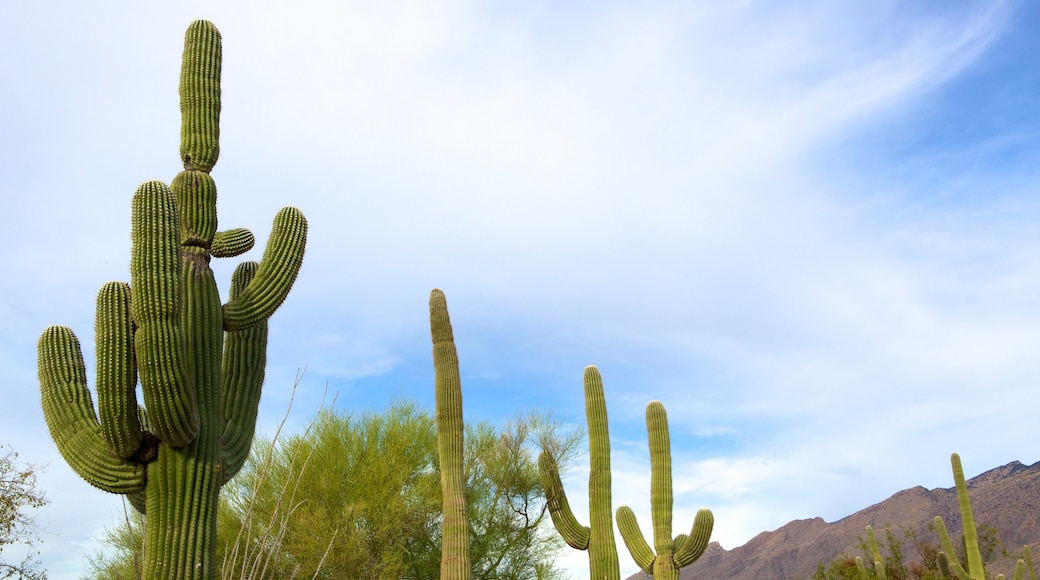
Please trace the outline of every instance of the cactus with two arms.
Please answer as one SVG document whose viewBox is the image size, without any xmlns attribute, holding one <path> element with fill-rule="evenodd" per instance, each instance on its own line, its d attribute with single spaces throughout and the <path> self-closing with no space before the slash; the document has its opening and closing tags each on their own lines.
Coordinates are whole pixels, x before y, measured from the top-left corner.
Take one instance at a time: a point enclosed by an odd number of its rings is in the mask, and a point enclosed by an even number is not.
<svg viewBox="0 0 1040 580">
<path fill-rule="evenodd" d="M 110 281 L 99 292 L 96 311 L 97 411 L 93 406 L 80 345 L 72 330 L 61 325 L 47 328 L 38 341 L 38 361 L 43 410 L 51 435 L 68 464 L 89 483 L 105 491 L 122 494 L 147 517 L 143 577 L 154 579 L 212 578 L 215 573 L 216 516 L 219 490 L 242 467 L 251 446 L 266 361 L 267 322 L 291 289 L 303 260 L 307 223 L 301 211 L 288 206 L 277 213 L 262 261 L 239 264 L 232 277 L 228 303 L 222 303 L 209 261 L 214 257 L 234 257 L 252 248 L 254 237 L 245 228 L 217 231 L 216 186 L 210 174 L 219 154 L 221 36 L 213 24 L 196 20 L 186 31 L 180 83 L 182 122 L 180 154 L 184 167 L 169 186 L 156 180 L 141 184 L 132 199 L 130 284 Z M 144 405 L 139 407 L 136 390 L 139 379 Z"/>
<path fill-rule="evenodd" d="M 673 497 L 669 430 L 664 405 L 658 401 L 653 401 L 648 404 L 646 412 L 651 464 L 651 508 L 654 542 L 654 549 L 650 548 L 639 527 L 633 510 L 625 505 L 617 509 L 618 528 L 631 555 L 640 568 L 653 576 L 655 580 L 679 580 L 679 569 L 694 562 L 702 555 L 708 544 L 714 522 L 713 513 L 707 509 L 698 510 L 689 535 L 683 534 L 671 537 Z"/>
<path fill-rule="evenodd" d="M 943 578 L 954 578 L 958 580 L 986 580 L 987 576 L 978 542 L 978 535 L 969 499 L 967 487 L 959 454 L 954 453 L 950 456 L 962 522 L 967 570 L 958 561 L 953 544 L 944 522 L 940 515 L 933 518 L 940 541 L 940 548 L 938 559 L 941 574 Z M 1030 561 L 1027 567 L 1026 560 L 1018 559 L 1012 580 L 1025 580 L 1027 570 L 1030 577 L 1035 578 L 1027 545 L 1026 556 Z M 1004 575 L 999 573 L 995 580 L 1004 580 Z"/>
<path fill-rule="evenodd" d="M 597 580 L 620 580 L 620 571 L 614 534 L 611 495 L 610 450 L 606 403 L 600 374 L 596 366 L 588 366 L 584 372 L 584 386 L 590 457 L 589 494 L 590 525 L 582 526 L 575 517 L 565 494 L 556 460 L 550 451 L 544 449 L 539 458 L 539 466 L 549 512 L 555 527 L 566 543 L 575 549 L 588 551 L 591 578 Z"/>
</svg>

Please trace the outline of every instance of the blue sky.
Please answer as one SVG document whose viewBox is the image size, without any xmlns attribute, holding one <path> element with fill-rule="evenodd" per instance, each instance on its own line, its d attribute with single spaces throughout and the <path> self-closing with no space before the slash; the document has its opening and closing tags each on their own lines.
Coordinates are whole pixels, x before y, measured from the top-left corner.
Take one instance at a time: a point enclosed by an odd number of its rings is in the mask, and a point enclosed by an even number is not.
<svg viewBox="0 0 1040 580">
<path fill-rule="evenodd" d="M 1040 8 L 1025 2 L 653 2 L 508 3 L 438 2 L 299 2 L 186 2 L 159 8 L 119 1 L 63 6 L 23 2 L 7 7 L 8 32 L 0 38 L 0 189 L 8 207 L 0 216 L 11 275 L 0 300 L 0 358 L 7 373 L 0 443 L 12 444 L 26 460 L 48 465 L 40 484 L 52 500 L 39 519 L 48 528 L 41 558 L 54 579 L 77 578 L 96 531 L 121 515 L 120 501 L 81 482 L 57 454 L 43 423 L 35 374 L 35 340 L 48 324 L 69 324 L 90 347 L 95 293 L 105 281 L 129 279 L 129 197 L 140 181 L 171 178 L 178 170 L 177 76 L 184 28 L 195 18 L 212 19 L 224 34 L 222 154 L 215 170 L 222 228 L 249 226 L 262 244 L 277 208 L 298 205 L 311 220 L 308 254 L 295 290 L 273 319 L 261 428 L 273 430 L 298 369 L 307 368 L 289 424 L 305 423 L 327 385 L 343 409 L 375 409 L 402 395 L 433 405 L 427 299 L 434 286 L 447 294 L 461 360 L 467 420 L 503 421 L 533 406 L 582 422 L 582 369 L 593 363 L 603 372 L 611 422 L 616 506 L 628 504 L 648 523 L 649 474 L 643 408 L 655 398 L 669 409 L 676 484 L 675 527 L 686 527 L 702 505 L 716 512 L 715 538 L 729 549 L 793 519 L 820 516 L 831 522 L 910 486 L 950 487 L 949 453 L 960 452 L 969 476 L 1013 460 L 1034 463 L 1035 408 L 1040 401 L 1040 68 Z M 579 461 L 566 483 L 574 505 L 583 506 L 586 469 Z M 579 579 L 588 576 L 585 555 L 568 551 L 563 561 Z M 216 264 L 225 288 L 234 260 Z"/>
</svg>

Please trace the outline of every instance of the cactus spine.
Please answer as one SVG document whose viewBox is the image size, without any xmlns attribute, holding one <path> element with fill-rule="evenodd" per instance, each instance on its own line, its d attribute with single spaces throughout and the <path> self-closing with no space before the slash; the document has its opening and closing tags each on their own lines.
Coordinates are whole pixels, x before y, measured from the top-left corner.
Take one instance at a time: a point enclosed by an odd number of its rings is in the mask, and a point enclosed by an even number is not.
<svg viewBox="0 0 1040 580">
<path fill-rule="evenodd" d="M 469 549 L 469 527 L 466 511 L 464 466 L 463 461 L 463 426 L 461 384 L 458 359 L 444 293 L 435 288 L 431 293 L 429 306 L 435 377 L 435 407 L 443 502 L 441 578 L 445 580 L 469 580 L 471 572 Z"/>
<path fill-rule="evenodd" d="M 253 235 L 243 228 L 217 232 L 216 187 L 209 173 L 218 158 L 221 45 L 219 32 L 210 22 L 196 21 L 186 31 L 180 85 L 182 121 L 181 156 L 185 169 L 174 178 L 171 188 L 156 180 L 140 185 L 132 200 L 131 284 L 108 282 L 98 294 L 96 324 L 98 413 L 94 411 L 78 338 L 65 326 L 52 326 L 44 331 L 37 346 L 43 411 L 54 441 L 70 466 L 92 485 L 113 493 L 126 494 L 133 505 L 147 515 L 143 577 L 154 579 L 212 578 L 215 574 L 216 507 L 220 488 L 239 470 L 251 446 L 266 358 L 267 320 L 287 296 L 301 265 L 306 239 L 306 221 L 297 208 L 285 208 L 278 213 L 261 263 L 242 263 L 233 274 L 229 302 L 222 306 L 209 259 L 239 255 L 253 246 Z M 145 408 L 138 408 L 135 389 L 139 377 Z"/>
<path fill-rule="evenodd" d="M 570 507 L 560 477 L 557 463 L 551 452 L 544 450 L 539 457 L 539 466 L 549 511 L 555 527 L 567 544 L 578 550 L 588 550 L 591 580 L 619 580 L 620 572 L 614 535 L 611 496 L 610 450 L 606 404 L 600 371 L 594 366 L 588 366 L 584 372 L 584 388 L 590 452 L 589 496 L 590 526 L 579 525 Z"/>
<path fill-rule="evenodd" d="M 651 506 L 654 535 L 654 551 L 649 546 L 640 530 L 633 511 L 627 506 L 620 507 L 617 511 L 618 528 L 630 553 L 638 566 L 657 580 L 678 580 L 680 568 L 691 564 L 701 556 L 708 544 L 714 521 L 712 512 L 707 509 L 699 509 L 689 535 L 681 534 L 672 539 L 672 510 L 673 502 L 670 445 L 669 433 L 665 408 L 659 401 L 653 401 L 648 404 L 646 411 L 651 464 Z"/>
</svg>

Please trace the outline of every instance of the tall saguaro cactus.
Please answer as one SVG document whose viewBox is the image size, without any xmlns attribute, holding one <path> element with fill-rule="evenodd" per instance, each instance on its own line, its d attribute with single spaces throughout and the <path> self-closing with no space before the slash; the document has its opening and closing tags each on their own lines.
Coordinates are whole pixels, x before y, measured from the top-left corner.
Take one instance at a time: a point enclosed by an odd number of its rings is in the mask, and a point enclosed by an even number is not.
<svg viewBox="0 0 1040 580">
<path fill-rule="evenodd" d="M 79 342 L 69 327 L 53 326 L 44 331 L 37 346 L 43 411 L 54 441 L 69 465 L 91 484 L 111 493 L 126 494 L 133 505 L 147 515 L 143 578 L 153 579 L 214 578 L 215 571 L 216 514 L 219 489 L 241 468 L 251 445 L 266 361 L 267 321 L 287 296 L 301 266 L 306 239 L 307 223 L 300 210 L 289 207 L 278 212 L 261 262 L 240 264 L 232 278 L 228 302 L 222 305 L 209 259 L 236 256 L 252 248 L 254 236 L 245 228 L 217 232 L 216 188 L 209 172 L 217 161 L 220 101 L 221 38 L 213 23 L 196 20 L 186 31 L 180 85 L 182 121 L 181 156 L 184 166 L 170 187 L 156 180 L 141 184 L 132 200 L 131 284 L 112 282 L 102 287 L 97 300 L 96 334 L 98 411 L 94 410 Z M 139 378 L 144 402 L 139 409 L 136 388 Z"/>
<path fill-rule="evenodd" d="M 620 507 L 617 511 L 618 528 L 630 553 L 638 566 L 657 580 L 678 580 L 680 568 L 691 564 L 702 555 L 708 544 L 714 521 L 712 512 L 707 509 L 699 509 L 689 535 L 681 534 L 672 539 L 672 511 L 673 503 L 670 440 L 665 407 L 658 401 L 651 401 L 646 410 L 651 466 L 651 505 L 655 550 L 651 550 L 640 530 L 633 511 L 627 506 Z"/>
<path fill-rule="evenodd" d="M 938 561 L 942 578 L 954 578 L 958 580 L 987 580 L 987 575 L 978 542 L 978 535 L 971 507 L 966 483 L 959 454 L 952 453 L 951 462 L 962 520 L 965 554 L 967 570 L 959 563 L 949 534 L 942 518 L 938 515 L 933 519 L 940 539 L 940 549 Z M 1027 570 L 1026 561 L 1018 559 L 1012 580 L 1024 580 Z M 1026 555 L 1030 560 L 1028 572 L 1033 575 L 1031 558 L 1027 546 Z M 999 574 L 994 580 L 1003 580 L 1005 575 Z"/>
<path fill-rule="evenodd" d="M 986 580 L 986 575 L 978 543 L 977 530 L 971 508 L 967 488 L 959 455 L 955 453 L 950 456 L 958 499 L 963 522 L 965 553 L 968 567 L 967 571 L 958 563 L 949 534 L 941 517 L 936 516 L 934 522 L 940 537 L 941 550 L 940 563 L 943 573 L 948 576 L 952 570 L 954 577 L 961 579 Z"/>
<path fill-rule="evenodd" d="M 443 502 L 441 580 L 469 580 L 471 573 L 469 550 L 469 525 L 466 511 L 463 445 L 463 424 L 461 382 L 458 359 L 444 293 L 437 288 L 431 292 L 429 307 L 435 376 L 435 407 Z"/>
<path fill-rule="evenodd" d="M 576 549 L 589 551 L 590 578 L 594 580 L 620 580 L 620 571 L 614 534 L 611 495 L 610 450 L 607 413 L 602 379 L 596 366 L 588 366 L 584 372 L 584 387 L 590 454 L 589 497 L 590 526 L 583 526 L 578 522 L 571 509 L 561 481 L 556 460 L 549 451 L 543 451 L 539 457 L 539 465 L 549 511 L 554 525 L 567 544 Z"/>
</svg>

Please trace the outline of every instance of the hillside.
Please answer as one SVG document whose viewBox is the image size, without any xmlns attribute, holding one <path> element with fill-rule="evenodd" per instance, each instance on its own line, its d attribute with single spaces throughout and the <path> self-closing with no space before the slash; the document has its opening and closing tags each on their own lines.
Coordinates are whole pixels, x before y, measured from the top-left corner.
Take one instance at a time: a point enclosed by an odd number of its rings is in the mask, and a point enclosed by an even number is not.
<svg viewBox="0 0 1040 580">
<path fill-rule="evenodd" d="M 935 534 L 926 529 L 936 514 L 943 517 L 952 535 L 960 536 L 961 520 L 954 487 L 928 490 L 918 486 L 897 493 L 885 500 L 830 524 L 819 518 L 793 521 L 776 530 L 759 534 L 743 546 L 727 551 L 714 541 L 699 560 L 681 572 L 680 579 L 707 578 L 719 580 L 787 579 L 811 577 L 818 562 L 832 559 L 843 552 L 853 555 L 863 555 L 857 546 L 868 524 L 880 532 L 888 523 L 894 528 L 914 529 L 924 538 L 934 542 Z M 1040 462 L 1027 467 L 1016 461 L 986 472 L 967 481 L 976 523 L 989 525 L 999 530 L 1001 546 L 1018 552 L 1022 545 L 1029 544 L 1036 555 L 1040 536 Z M 986 567 L 993 573 L 1010 572 L 1013 568 L 1013 560 L 995 562 Z M 910 544 L 903 548 L 907 561 L 916 560 L 916 553 Z M 635 574 L 631 579 L 647 579 L 649 575 Z"/>
</svg>

